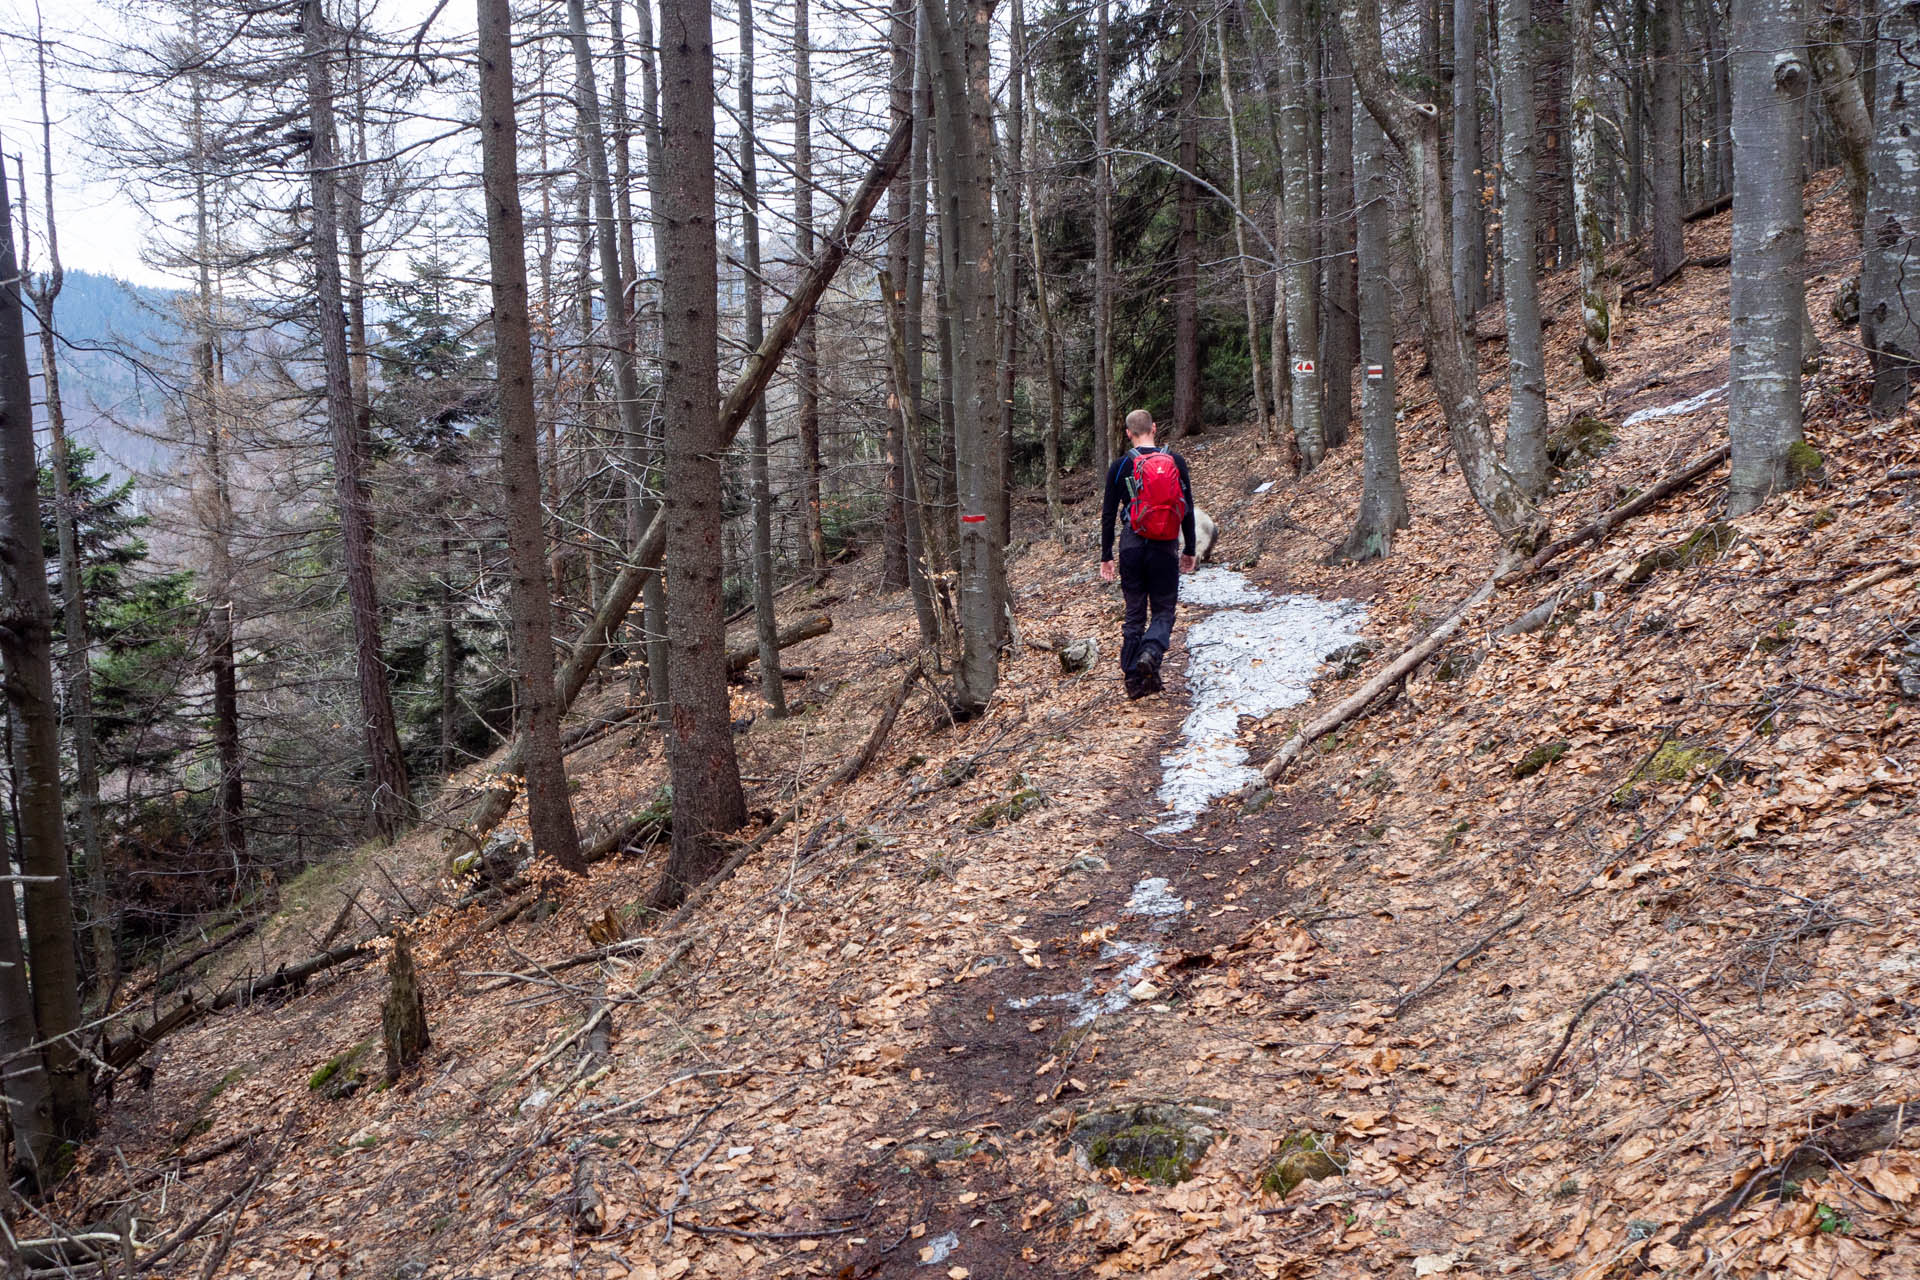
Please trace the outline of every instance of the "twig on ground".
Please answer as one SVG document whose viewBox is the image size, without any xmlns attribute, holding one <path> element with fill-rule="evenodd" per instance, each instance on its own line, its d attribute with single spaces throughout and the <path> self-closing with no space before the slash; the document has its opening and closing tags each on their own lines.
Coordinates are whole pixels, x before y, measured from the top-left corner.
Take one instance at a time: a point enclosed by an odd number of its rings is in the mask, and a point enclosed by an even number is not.
<svg viewBox="0 0 1920 1280">
<path fill-rule="evenodd" d="M 1428 993 L 1461 964 L 1476 956 L 1496 939 L 1524 922 L 1527 917 L 1526 912 L 1516 912 L 1449 961 L 1421 985 L 1402 996 L 1393 1009 L 1390 1016 L 1397 1018 L 1409 1007 Z"/>
</svg>

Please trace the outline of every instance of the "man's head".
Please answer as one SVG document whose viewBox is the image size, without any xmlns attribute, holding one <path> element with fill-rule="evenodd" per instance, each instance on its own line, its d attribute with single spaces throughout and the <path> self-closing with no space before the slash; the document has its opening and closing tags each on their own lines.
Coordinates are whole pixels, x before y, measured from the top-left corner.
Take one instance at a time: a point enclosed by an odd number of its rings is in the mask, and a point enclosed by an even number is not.
<svg viewBox="0 0 1920 1280">
<path fill-rule="evenodd" d="M 1125 420 L 1125 429 L 1130 441 L 1136 445 L 1154 444 L 1157 431 L 1157 425 L 1150 412 L 1145 409 L 1135 409 L 1128 414 Z"/>
</svg>

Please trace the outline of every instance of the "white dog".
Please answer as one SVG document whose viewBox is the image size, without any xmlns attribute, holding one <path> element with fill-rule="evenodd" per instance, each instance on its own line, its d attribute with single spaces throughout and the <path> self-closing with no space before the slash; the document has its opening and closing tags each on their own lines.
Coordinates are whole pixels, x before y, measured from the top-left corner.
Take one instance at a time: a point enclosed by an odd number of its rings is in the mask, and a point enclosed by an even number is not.
<svg viewBox="0 0 1920 1280">
<path fill-rule="evenodd" d="M 1195 547 L 1197 561 L 1208 562 L 1216 545 L 1218 534 L 1216 523 L 1205 511 L 1196 505 L 1194 512 L 1195 522 Z"/>
</svg>

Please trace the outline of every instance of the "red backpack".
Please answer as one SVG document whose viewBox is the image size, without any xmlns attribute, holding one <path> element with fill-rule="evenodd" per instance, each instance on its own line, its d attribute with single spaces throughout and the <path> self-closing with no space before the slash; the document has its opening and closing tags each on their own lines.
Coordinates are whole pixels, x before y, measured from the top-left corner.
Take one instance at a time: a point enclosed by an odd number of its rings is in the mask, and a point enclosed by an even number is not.
<svg viewBox="0 0 1920 1280">
<path fill-rule="evenodd" d="M 1170 453 L 1163 451 L 1148 453 L 1133 451 L 1128 484 L 1132 497 L 1128 510 L 1129 521 L 1135 533 L 1145 539 L 1155 541 L 1172 541 L 1180 534 L 1187 508 L 1177 461 Z"/>
</svg>

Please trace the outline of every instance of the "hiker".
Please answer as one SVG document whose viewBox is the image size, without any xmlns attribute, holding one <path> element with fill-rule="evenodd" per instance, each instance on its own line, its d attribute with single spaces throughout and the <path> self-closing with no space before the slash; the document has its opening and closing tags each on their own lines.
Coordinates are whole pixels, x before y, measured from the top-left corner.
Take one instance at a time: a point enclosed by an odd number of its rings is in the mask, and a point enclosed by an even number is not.
<svg viewBox="0 0 1920 1280">
<path fill-rule="evenodd" d="M 1195 570 L 1195 508 L 1186 460 L 1156 444 L 1157 424 L 1145 408 L 1129 412 L 1124 424 L 1132 447 L 1114 463 L 1108 474 L 1103 507 L 1101 579 L 1115 581 L 1114 521 L 1124 501 L 1128 513 L 1120 536 L 1117 574 L 1126 601 L 1120 658 L 1128 696 L 1134 699 L 1163 690 L 1160 668 L 1171 639 L 1180 573 Z"/>
</svg>

